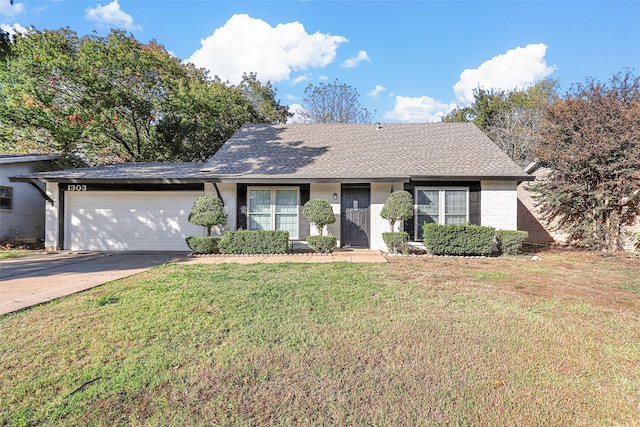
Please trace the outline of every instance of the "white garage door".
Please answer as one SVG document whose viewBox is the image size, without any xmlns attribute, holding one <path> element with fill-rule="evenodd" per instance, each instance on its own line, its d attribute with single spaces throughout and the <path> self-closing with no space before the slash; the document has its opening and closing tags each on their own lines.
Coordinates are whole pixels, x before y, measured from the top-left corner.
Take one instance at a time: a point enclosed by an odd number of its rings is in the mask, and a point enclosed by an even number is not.
<svg viewBox="0 0 640 427">
<path fill-rule="evenodd" d="M 88 192 L 66 192 L 65 248 L 72 250 L 99 250 L 110 251 L 133 250 L 156 251 L 189 251 L 185 238 L 189 236 L 201 236 L 204 232 L 202 227 L 196 226 L 188 222 L 188 216 L 195 200 L 204 193 L 200 191 L 168 191 L 158 192 L 144 191 Z"/>
</svg>

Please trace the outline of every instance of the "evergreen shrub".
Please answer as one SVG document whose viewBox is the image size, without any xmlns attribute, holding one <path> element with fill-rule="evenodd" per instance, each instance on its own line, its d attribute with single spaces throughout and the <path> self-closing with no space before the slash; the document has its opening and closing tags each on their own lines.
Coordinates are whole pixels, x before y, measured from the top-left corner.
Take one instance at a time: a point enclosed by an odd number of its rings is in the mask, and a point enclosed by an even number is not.
<svg viewBox="0 0 640 427">
<path fill-rule="evenodd" d="M 382 232 L 382 237 L 390 253 L 403 253 L 407 252 L 408 247 L 409 234 L 406 232 Z"/>
<path fill-rule="evenodd" d="M 423 224 L 423 233 L 425 248 L 430 254 L 437 255 L 478 256 L 491 256 L 495 233 L 495 229 L 491 227 L 472 225 L 442 225 L 431 223 Z"/>
<path fill-rule="evenodd" d="M 224 235 L 220 240 L 218 246 L 221 254 L 283 254 L 289 252 L 289 232 L 280 230 L 239 230 L 235 231 L 226 231 Z"/>
<path fill-rule="evenodd" d="M 218 253 L 218 245 L 221 237 L 217 236 L 191 236 L 186 239 L 187 243 L 189 247 L 194 253 L 201 254 L 211 254 Z"/>
<path fill-rule="evenodd" d="M 337 238 L 334 236 L 322 236 L 318 235 L 316 236 L 308 236 L 306 240 L 310 247 L 317 253 L 332 253 L 334 248 L 337 243 Z"/>
<path fill-rule="evenodd" d="M 523 242 L 528 238 L 528 231 L 512 230 L 496 230 L 496 239 L 499 253 L 502 254 L 512 255 L 516 255 L 519 251 L 522 246 Z"/>
</svg>

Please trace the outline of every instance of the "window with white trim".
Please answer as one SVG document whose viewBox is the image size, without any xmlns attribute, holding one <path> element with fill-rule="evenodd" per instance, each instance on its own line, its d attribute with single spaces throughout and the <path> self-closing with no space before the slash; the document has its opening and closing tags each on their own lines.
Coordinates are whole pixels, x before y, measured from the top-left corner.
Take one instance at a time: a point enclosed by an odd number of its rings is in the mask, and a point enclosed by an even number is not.
<svg viewBox="0 0 640 427">
<path fill-rule="evenodd" d="M 415 192 L 416 209 L 415 222 L 416 240 L 422 240 L 422 225 L 425 223 L 448 224 L 464 224 L 468 221 L 469 213 L 469 188 L 439 187 L 416 187 Z"/>
<path fill-rule="evenodd" d="M 298 227 L 299 221 L 298 217 L 299 191 L 297 187 L 280 187 L 276 188 L 258 187 L 248 188 L 248 230 L 283 230 L 289 232 L 289 237 L 294 239 L 298 238 Z"/>
<path fill-rule="evenodd" d="M 0 186 L 0 209 L 5 210 L 11 210 L 13 206 L 13 188 L 11 187 Z"/>
</svg>

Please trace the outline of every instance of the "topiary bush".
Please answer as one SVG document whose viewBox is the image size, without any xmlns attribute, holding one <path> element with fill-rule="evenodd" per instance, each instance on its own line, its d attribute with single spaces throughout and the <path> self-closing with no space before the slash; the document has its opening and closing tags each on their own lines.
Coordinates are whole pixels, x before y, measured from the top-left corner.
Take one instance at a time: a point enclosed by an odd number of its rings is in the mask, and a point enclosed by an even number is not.
<svg viewBox="0 0 640 427">
<path fill-rule="evenodd" d="M 512 255 L 516 255 L 519 251 L 522 246 L 523 242 L 528 238 L 528 231 L 512 230 L 496 230 L 496 239 L 499 253 L 502 254 Z"/>
<path fill-rule="evenodd" d="M 305 203 L 302 213 L 308 221 L 316 226 L 320 236 L 322 236 L 324 227 L 329 224 L 335 223 L 336 218 L 332 208 L 328 201 L 321 199 L 312 199 Z"/>
<path fill-rule="evenodd" d="M 204 195 L 196 199 L 188 219 L 193 224 L 203 226 L 207 228 L 207 236 L 211 236 L 211 228 L 215 226 L 222 226 L 226 224 L 227 218 L 222 200 L 213 195 Z"/>
<path fill-rule="evenodd" d="M 221 254 L 283 254 L 289 252 L 289 232 L 280 230 L 239 230 L 235 231 L 226 231 L 224 235 L 220 240 L 218 246 Z"/>
<path fill-rule="evenodd" d="M 395 232 L 395 223 L 399 221 L 401 222 L 413 218 L 414 214 L 414 203 L 412 195 L 408 192 L 403 190 L 404 191 L 397 191 L 390 194 L 385 203 L 381 211 L 380 216 L 388 221 L 391 227 L 391 232 Z"/>
<path fill-rule="evenodd" d="M 470 225 L 442 225 L 431 223 L 423 224 L 423 233 L 425 248 L 430 254 L 437 255 L 478 256 L 487 256 L 491 255 L 495 231 L 493 227 Z"/>
<path fill-rule="evenodd" d="M 409 236 L 408 232 L 382 232 L 382 237 L 390 253 L 406 253 L 408 248 L 407 247 Z"/>
<path fill-rule="evenodd" d="M 211 254 L 218 253 L 218 245 L 221 237 L 217 236 L 191 236 L 186 239 L 187 243 L 189 247 L 194 253 L 201 254 Z"/>
<path fill-rule="evenodd" d="M 317 253 L 332 253 L 337 243 L 337 238 L 334 236 L 307 236 L 307 242 L 312 249 Z"/>
</svg>

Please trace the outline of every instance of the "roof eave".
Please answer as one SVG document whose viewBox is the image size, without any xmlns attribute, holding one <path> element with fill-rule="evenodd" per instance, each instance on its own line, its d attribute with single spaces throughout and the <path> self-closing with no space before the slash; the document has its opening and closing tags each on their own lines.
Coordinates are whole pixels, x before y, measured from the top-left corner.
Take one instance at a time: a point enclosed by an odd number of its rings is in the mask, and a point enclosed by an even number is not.
<svg viewBox="0 0 640 427">
<path fill-rule="evenodd" d="M 498 181 L 531 181 L 535 180 L 535 177 L 530 175 L 485 175 L 453 176 L 447 176 L 443 175 L 433 176 L 426 175 L 424 176 L 411 176 L 411 181 L 481 181 L 485 180 Z"/>
<path fill-rule="evenodd" d="M 109 178 L 90 178 L 54 177 L 43 177 L 23 176 L 9 177 L 10 182 L 32 182 L 34 183 L 41 182 L 45 183 L 52 182 L 64 184 L 106 184 L 110 183 L 125 184 L 191 184 L 207 182 L 211 182 L 213 180 L 202 177 L 196 178 Z"/>
</svg>

